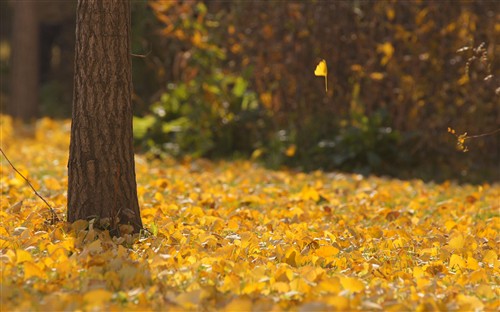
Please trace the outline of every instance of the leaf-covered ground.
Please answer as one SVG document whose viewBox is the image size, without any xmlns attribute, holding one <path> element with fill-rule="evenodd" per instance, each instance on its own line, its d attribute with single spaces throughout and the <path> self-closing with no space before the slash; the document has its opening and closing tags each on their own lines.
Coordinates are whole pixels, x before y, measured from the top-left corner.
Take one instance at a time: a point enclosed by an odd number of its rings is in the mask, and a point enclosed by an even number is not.
<svg viewBox="0 0 500 312">
<path fill-rule="evenodd" d="M 320 311 L 341 310 L 499 310 L 500 185 L 461 186 L 451 183 L 437 184 L 344 174 L 317 172 L 307 174 L 290 171 L 270 171 L 250 162 L 152 161 L 136 156 L 138 189 L 144 224 L 149 231 L 137 237 L 110 238 L 108 233 L 94 229 L 93 222 L 47 224 L 48 210 L 2 158 L 1 177 L 1 224 L 0 228 L 1 306 L 2 311 L 44 310 L 197 310 L 256 311 L 279 310 Z M 64 218 L 66 201 L 66 167 L 69 138 L 69 122 L 38 121 L 34 138 L 13 137 L 9 119 L 1 118 L 2 147 L 14 163 Z"/>
</svg>

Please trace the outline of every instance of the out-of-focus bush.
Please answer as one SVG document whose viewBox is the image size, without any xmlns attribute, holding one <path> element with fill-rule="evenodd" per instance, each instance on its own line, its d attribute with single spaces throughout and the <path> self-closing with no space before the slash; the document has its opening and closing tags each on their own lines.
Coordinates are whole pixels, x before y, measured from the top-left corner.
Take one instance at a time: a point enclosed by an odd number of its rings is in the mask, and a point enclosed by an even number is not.
<svg viewBox="0 0 500 312">
<path fill-rule="evenodd" d="M 397 149 L 401 142 L 401 134 L 390 128 L 387 113 L 383 110 L 377 112 L 369 118 L 364 115 L 358 115 L 352 116 L 350 124 L 341 124 L 338 131 L 329 136 L 325 136 L 315 147 L 308 151 L 300 161 L 307 165 L 306 169 L 314 169 L 314 164 L 322 164 L 323 168 L 328 169 L 341 168 L 345 170 L 352 171 L 364 174 L 373 173 L 382 173 L 397 174 L 398 167 L 406 165 L 404 152 Z"/>
<path fill-rule="evenodd" d="M 427 170 L 431 177 L 441 178 L 468 175 L 472 172 L 494 172 L 499 154 L 498 136 L 491 136 L 472 142 L 467 155 L 454 150 L 454 138 L 446 132 L 450 125 L 459 132 L 484 133 L 496 129 L 500 121 L 498 98 L 490 84 L 498 82 L 497 78 L 485 82 L 486 66 L 480 62 L 466 71 L 467 54 L 455 52 L 462 47 L 486 42 L 492 73 L 498 72 L 498 36 L 500 32 L 497 5 L 492 1 L 460 2 L 388 1 L 384 2 L 312 1 L 301 2 L 251 1 L 151 1 L 150 5 L 161 28 L 152 43 L 153 51 L 147 62 L 154 65 L 156 79 L 166 86 L 151 108 L 149 131 L 143 130 L 141 136 L 146 145 L 205 156 L 226 155 L 232 151 L 250 152 L 274 166 L 285 164 L 305 168 L 339 169 L 406 175 L 420 175 Z M 323 81 L 312 74 L 315 66 L 321 58 L 326 59 L 329 69 L 329 90 L 325 93 Z M 244 92 L 237 94 L 233 91 L 239 80 Z M 251 108 L 244 108 L 243 101 L 252 102 Z"/>
<path fill-rule="evenodd" d="M 209 157 L 229 156 L 238 153 L 248 156 L 253 150 L 255 145 L 262 141 L 260 135 L 264 132 L 262 128 L 265 124 L 266 112 L 260 104 L 256 93 L 250 90 L 248 78 L 252 73 L 250 67 L 238 73 L 224 71 L 225 51 L 212 42 L 209 28 L 212 22 L 204 18 L 208 8 L 202 3 L 181 4 L 177 5 L 173 2 L 159 2 L 152 5 L 160 20 L 169 18 L 167 24 L 172 28 L 163 30 L 162 35 L 172 41 L 172 45 L 181 47 L 180 79 L 168 83 L 165 91 L 158 100 L 151 105 L 149 114 L 142 118 L 136 118 L 136 137 L 143 147 L 165 151 L 176 156 L 184 154 Z M 170 15 L 178 18 L 169 19 Z"/>
</svg>

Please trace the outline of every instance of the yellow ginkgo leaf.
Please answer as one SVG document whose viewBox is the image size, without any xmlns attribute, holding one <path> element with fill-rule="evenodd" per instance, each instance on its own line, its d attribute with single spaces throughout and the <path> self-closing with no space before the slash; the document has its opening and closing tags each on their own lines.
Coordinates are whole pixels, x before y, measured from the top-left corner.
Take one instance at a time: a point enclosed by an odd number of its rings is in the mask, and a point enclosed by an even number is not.
<svg viewBox="0 0 500 312">
<path fill-rule="evenodd" d="M 251 299 L 245 298 L 237 298 L 233 300 L 229 303 L 229 304 L 225 306 L 223 311 L 251 311 L 253 306 Z"/>
<path fill-rule="evenodd" d="M 325 78 L 325 89 L 327 92 L 327 64 L 325 60 L 323 58 L 316 67 L 314 74 L 317 76 L 324 76 Z"/>
<path fill-rule="evenodd" d="M 460 309 L 464 310 L 475 311 L 480 311 L 484 309 L 484 305 L 482 301 L 476 297 L 475 296 L 471 296 L 460 294 L 458 294 L 456 299 L 458 304 L 459 304 Z"/>
<path fill-rule="evenodd" d="M 45 272 L 38 266 L 33 262 L 29 261 L 25 261 L 27 262 L 24 262 L 24 276 L 25 280 L 26 280 L 32 277 L 36 277 L 41 278 L 43 279 L 47 277 Z"/>
<path fill-rule="evenodd" d="M 295 155 L 296 151 L 296 146 L 297 145 L 293 144 L 289 146 L 285 152 L 286 156 L 291 157 L 293 157 Z"/>
<path fill-rule="evenodd" d="M 456 249 L 460 249 L 463 248 L 465 243 L 463 235 L 459 234 L 457 235 L 456 235 L 451 238 L 448 243 L 450 247 L 456 250 Z"/>
<path fill-rule="evenodd" d="M 460 256 L 455 254 L 452 254 L 450 258 L 450 260 L 449 267 L 454 270 L 456 271 L 457 270 L 462 269 L 466 267 L 466 263 L 464 259 Z"/>
<path fill-rule="evenodd" d="M 108 290 L 102 289 L 93 289 L 95 290 L 91 290 L 84 294 L 83 299 L 87 302 L 92 305 L 101 305 L 111 300 L 113 293 L 109 292 Z"/>
<path fill-rule="evenodd" d="M 346 290 L 353 292 L 359 292 L 363 290 L 364 290 L 365 286 L 362 281 L 356 278 L 346 277 L 341 277 L 340 280 L 342 287 Z"/>
<path fill-rule="evenodd" d="M 26 251 L 21 249 L 17 249 L 16 252 L 16 263 L 19 264 L 26 261 L 33 261 L 33 259 L 30 253 Z"/>
<path fill-rule="evenodd" d="M 322 246 L 315 251 L 317 256 L 325 258 L 328 258 L 338 254 L 340 250 L 332 246 Z"/>
</svg>

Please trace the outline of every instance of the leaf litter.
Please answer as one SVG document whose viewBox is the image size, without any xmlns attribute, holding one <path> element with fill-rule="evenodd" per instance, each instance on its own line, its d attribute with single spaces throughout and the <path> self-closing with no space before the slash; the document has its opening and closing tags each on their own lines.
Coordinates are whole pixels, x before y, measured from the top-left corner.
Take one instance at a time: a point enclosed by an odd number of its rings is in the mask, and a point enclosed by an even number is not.
<svg viewBox="0 0 500 312">
<path fill-rule="evenodd" d="M 325 172 L 302 173 L 289 170 L 270 171 L 250 161 L 212 162 L 204 160 L 149 160 L 142 156 L 136 156 L 139 198 L 143 222 L 149 231 L 135 236 L 111 237 L 107 231 L 99 230 L 94 220 L 52 224 L 45 222 L 50 216 L 50 211 L 2 159 L 1 163 L 0 260 L 2 274 L 1 305 L 4 311 L 45 310 L 122 310 L 153 311 L 172 310 L 235 311 L 287 310 L 291 311 L 374 310 L 421 310 L 478 311 L 499 309 L 499 232 L 500 188 L 499 184 L 459 185 L 449 181 L 441 184 Z M 66 167 L 69 138 L 69 123 L 43 119 L 38 121 L 34 138 L 19 138 L 14 136 L 10 119 L 1 117 L 2 146 L 13 162 L 47 200 L 61 218 L 65 220 L 67 176 Z"/>
</svg>

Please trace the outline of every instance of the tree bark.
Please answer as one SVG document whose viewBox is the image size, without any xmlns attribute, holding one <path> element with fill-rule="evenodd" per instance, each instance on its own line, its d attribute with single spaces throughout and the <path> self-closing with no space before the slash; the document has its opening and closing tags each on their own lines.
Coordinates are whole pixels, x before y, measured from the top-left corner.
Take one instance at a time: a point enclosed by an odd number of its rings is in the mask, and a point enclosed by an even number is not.
<svg viewBox="0 0 500 312">
<path fill-rule="evenodd" d="M 108 220 L 111 229 L 118 233 L 120 224 L 132 224 L 134 232 L 138 232 L 142 227 L 137 195 L 133 146 L 131 94 L 132 83 L 131 76 L 130 33 L 130 0 L 78 0 L 77 18 L 74 91 L 70 151 L 68 166 L 68 221 L 73 222 L 79 219 L 91 219 Z"/>
<path fill-rule="evenodd" d="M 10 99 L 7 111 L 11 116 L 17 119 L 21 119 L 26 122 L 31 121 L 38 116 L 39 98 L 39 73 L 38 50 L 39 46 L 38 37 L 38 22 L 35 1 L 15 1 L 13 4 L 12 52 L 11 65 L 12 70 L 11 74 Z"/>
</svg>

